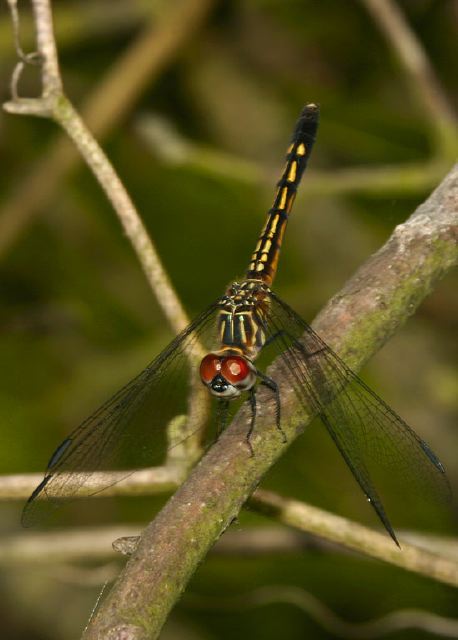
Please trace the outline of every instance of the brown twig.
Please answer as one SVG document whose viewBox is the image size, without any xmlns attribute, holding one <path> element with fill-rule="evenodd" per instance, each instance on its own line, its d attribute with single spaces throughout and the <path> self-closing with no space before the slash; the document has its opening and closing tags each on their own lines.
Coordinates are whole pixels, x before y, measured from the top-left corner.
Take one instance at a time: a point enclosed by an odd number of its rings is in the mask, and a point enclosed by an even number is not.
<svg viewBox="0 0 458 640">
<path fill-rule="evenodd" d="M 145 272 L 148 281 L 174 330 L 179 333 L 188 323 L 188 319 L 182 306 L 161 263 L 150 237 L 128 194 L 108 159 L 64 93 L 59 68 L 53 29 L 51 8 L 48 0 L 34 0 L 33 5 L 36 28 L 38 53 L 41 59 L 42 79 L 42 96 L 34 99 L 16 98 L 4 105 L 4 109 L 11 113 L 27 115 L 35 115 L 52 118 L 61 125 L 74 143 L 101 185 L 112 204 Z M 164 28 L 167 38 L 162 50 L 156 50 L 156 57 L 163 56 L 170 46 L 170 33 Z M 149 31 L 144 41 L 136 44 L 143 50 L 145 42 L 151 45 L 151 34 Z M 96 125 L 101 115 L 92 105 L 94 121 Z M 15 0 L 9 0 L 13 15 L 15 14 Z M 110 91 L 111 99 L 116 101 L 116 97 Z M 145 56 L 148 51 L 142 51 Z M 19 92 L 15 89 L 13 95 Z"/>
<path fill-rule="evenodd" d="M 142 529 L 138 526 L 124 525 L 101 528 L 73 529 L 69 532 L 60 531 L 40 532 L 29 532 L 0 539 L 0 565 L 31 564 L 68 563 L 82 560 L 93 560 L 104 561 L 108 559 L 113 559 L 116 555 L 112 547 L 113 540 L 127 535 L 138 535 Z"/>
<path fill-rule="evenodd" d="M 144 525 L 124 524 L 57 531 L 17 533 L 0 537 L 0 565 L 64 563 L 92 560 L 102 561 L 119 557 L 120 552 L 126 554 L 126 540 L 132 540 L 131 547 L 135 549 Z M 311 547 L 316 548 L 320 543 L 300 532 L 283 527 L 253 527 L 242 531 L 231 530 L 220 540 L 215 548 L 215 552 L 226 556 L 255 555 L 269 555 L 273 553 L 297 553 Z M 429 538 L 421 537 L 425 545 L 429 545 Z M 133 552 L 127 548 L 127 556 Z M 446 542 L 439 540 L 437 544 Z"/>
<path fill-rule="evenodd" d="M 423 106 L 424 110 L 428 117 L 431 129 L 435 132 L 439 153 L 446 158 L 455 158 L 457 150 L 457 123 L 456 116 L 452 107 L 436 76 L 433 68 L 424 49 L 407 22 L 397 4 L 392 0 L 361 0 L 363 4 L 387 39 L 390 46 L 395 52 L 412 89 L 414 94 Z"/>
<path fill-rule="evenodd" d="M 163 466 L 134 471 L 126 477 L 127 472 L 119 472 L 119 481 L 116 482 L 116 473 L 96 472 L 74 493 L 75 497 L 87 497 L 96 492 L 100 487 L 110 484 L 102 494 L 96 493 L 93 497 L 148 495 L 175 490 L 183 480 L 184 466 L 169 464 Z M 15 500 L 24 500 L 28 498 L 34 489 L 43 479 L 43 474 L 16 474 L 0 477 L 0 500 L 6 501 Z"/>
<path fill-rule="evenodd" d="M 421 573 L 429 560 L 433 568 L 426 575 L 443 582 L 450 582 L 450 576 L 458 575 L 458 539 L 408 531 L 398 531 L 402 549 L 408 556 L 406 560 L 397 551 L 393 555 L 394 560 L 387 559 L 393 550 L 393 545 L 386 537 L 363 526 L 307 504 L 278 496 L 274 492 L 255 491 L 249 502 L 249 507 L 287 525 L 287 527 L 273 526 L 251 527 L 241 530 L 231 529 L 219 540 L 212 551 L 223 556 L 243 556 L 252 557 L 276 554 L 295 554 L 318 548 L 341 553 L 357 551 L 370 558 L 381 558 L 379 550 L 388 545 L 385 561 L 410 571 Z M 18 533 L 0 538 L 0 565 L 64 563 L 92 560 L 105 561 L 121 554 L 130 555 L 136 550 L 144 524 L 123 524 L 56 531 Z"/>
<path fill-rule="evenodd" d="M 88 627 L 87 638 L 104 637 L 138 639 L 157 637 L 168 614 L 206 553 L 228 526 L 255 488 L 264 474 L 298 434 L 298 426 L 304 423 L 305 417 L 290 386 L 279 383 L 282 399 L 282 417 L 288 444 L 282 442 L 271 411 L 259 412 L 259 422 L 252 440 L 254 455 L 247 449 L 246 436 L 249 412 L 242 409 L 231 424 L 156 518 L 145 530 L 137 549 Z M 440 277 L 457 261 L 458 209 L 458 165 L 456 165 L 442 183 L 405 224 L 399 226 L 385 246 L 358 271 L 341 293 L 332 300 L 316 320 L 314 326 L 328 343 L 357 370 L 414 310 Z M 259 390 L 259 408 L 269 407 L 270 394 Z M 386 559 L 403 552 L 393 546 Z M 275 379 L 275 363 L 268 373 Z"/>
<path fill-rule="evenodd" d="M 407 570 L 424 575 L 444 583 L 458 587 L 458 562 L 408 543 L 401 538 L 401 550 L 393 545 L 391 540 L 384 534 L 373 531 L 368 528 L 335 515 L 325 514 L 320 510 L 295 500 L 285 499 L 272 492 L 257 490 L 250 501 L 258 510 L 288 525 L 322 537 L 330 542 L 341 544 L 346 548 L 363 553 Z"/>
<path fill-rule="evenodd" d="M 86 140 L 78 140 L 87 152 L 86 161 L 91 161 L 91 149 L 89 129 L 100 137 L 104 137 L 129 110 L 146 83 L 154 80 L 203 21 L 213 3 L 213 0 L 180 0 L 157 16 L 122 57 L 95 91 L 82 111 L 82 119 L 88 126 L 80 125 L 77 118 L 71 123 L 72 106 L 63 95 L 60 103 L 55 95 L 51 105 L 49 99 L 52 84 L 61 82 L 53 79 L 51 64 L 57 74 L 57 60 L 54 54 L 54 62 L 46 62 L 47 77 L 42 98 L 36 100 L 16 99 L 3 106 L 7 111 L 15 113 L 32 113 L 46 116 L 50 115 L 76 135 L 83 133 Z M 64 137 L 60 137 L 52 146 L 27 179 L 21 181 L 21 185 L 4 207 L 0 217 L 0 255 L 9 248 L 32 218 L 44 209 L 67 173 L 77 165 L 80 156 Z M 132 212 L 133 204 L 115 183 L 112 195 L 122 208 L 127 204 L 125 226 L 127 234 L 132 233 L 134 246 L 142 257 L 142 264 L 151 285 L 161 272 L 164 276 L 157 285 L 158 300 L 169 308 L 166 312 L 173 327 L 179 332 L 187 323 L 186 315 L 171 289 L 150 241 L 144 232 L 142 221 Z M 48 8 L 43 28 L 37 28 L 38 46 L 45 36 L 54 40 L 50 27 L 52 23 Z M 36 18 L 44 19 L 45 2 L 37 2 L 40 13 L 36 14 Z M 105 163 L 96 162 L 98 171 L 111 172 Z M 55 53 L 55 45 L 43 45 L 47 50 L 40 53 Z M 100 155 L 96 149 L 96 158 L 100 159 Z"/>
</svg>

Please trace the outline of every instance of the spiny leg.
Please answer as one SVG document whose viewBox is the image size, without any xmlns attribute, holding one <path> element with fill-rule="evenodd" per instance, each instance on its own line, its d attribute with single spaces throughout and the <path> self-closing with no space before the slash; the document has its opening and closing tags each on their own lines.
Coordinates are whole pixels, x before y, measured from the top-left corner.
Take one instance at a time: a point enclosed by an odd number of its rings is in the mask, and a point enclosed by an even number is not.
<svg viewBox="0 0 458 640">
<path fill-rule="evenodd" d="M 276 406 L 275 411 L 276 427 L 282 436 L 283 443 L 287 443 L 287 437 L 281 425 L 281 407 L 280 394 L 278 386 L 276 382 L 271 378 L 259 371 L 256 372 L 261 381 L 261 384 L 265 386 L 271 390 L 275 395 L 275 400 Z"/>
</svg>

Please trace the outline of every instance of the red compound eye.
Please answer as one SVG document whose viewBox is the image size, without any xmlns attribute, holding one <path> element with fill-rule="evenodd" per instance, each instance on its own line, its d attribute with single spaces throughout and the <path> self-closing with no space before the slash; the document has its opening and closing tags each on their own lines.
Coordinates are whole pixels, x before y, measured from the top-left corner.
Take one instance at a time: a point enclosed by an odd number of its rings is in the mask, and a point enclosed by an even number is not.
<svg viewBox="0 0 458 640">
<path fill-rule="evenodd" d="M 221 372 L 222 365 L 221 364 L 221 358 L 213 354 L 207 354 L 202 360 L 200 366 L 200 374 L 201 378 L 204 383 L 210 383 L 213 378 L 219 373 Z"/>
<path fill-rule="evenodd" d="M 221 373 L 227 381 L 233 384 L 243 381 L 251 374 L 251 370 L 247 361 L 243 357 L 237 356 L 224 358 L 221 368 Z"/>
</svg>

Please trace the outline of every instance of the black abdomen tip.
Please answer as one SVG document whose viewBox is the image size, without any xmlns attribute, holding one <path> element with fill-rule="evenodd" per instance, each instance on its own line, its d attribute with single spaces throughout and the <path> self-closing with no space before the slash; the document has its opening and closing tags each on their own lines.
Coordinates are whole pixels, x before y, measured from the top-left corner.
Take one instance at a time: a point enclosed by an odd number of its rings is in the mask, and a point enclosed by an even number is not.
<svg viewBox="0 0 458 640">
<path fill-rule="evenodd" d="M 314 120 L 318 119 L 319 115 L 319 107 L 317 104 L 313 103 L 308 103 L 310 104 L 305 105 L 301 113 L 301 114 L 300 118 L 305 117 L 306 117 L 310 120 Z"/>
<path fill-rule="evenodd" d="M 293 140 L 302 139 L 307 139 L 313 142 L 315 139 L 319 121 L 319 106 L 314 103 L 310 103 L 305 105 L 299 117 L 293 136 Z"/>
</svg>

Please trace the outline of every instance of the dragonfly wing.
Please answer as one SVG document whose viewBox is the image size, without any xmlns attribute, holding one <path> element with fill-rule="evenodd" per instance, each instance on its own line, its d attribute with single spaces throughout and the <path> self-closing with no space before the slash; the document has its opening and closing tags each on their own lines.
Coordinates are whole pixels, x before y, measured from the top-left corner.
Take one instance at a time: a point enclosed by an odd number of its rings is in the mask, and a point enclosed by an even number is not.
<svg viewBox="0 0 458 640">
<path fill-rule="evenodd" d="M 185 387 L 190 384 L 192 360 L 189 356 L 191 352 L 197 355 L 197 346 L 201 340 L 213 339 L 213 333 L 216 329 L 217 301 L 198 317 L 163 350 L 155 360 L 82 423 L 60 444 L 51 457 L 43 480 L 34 491 L 25 505 L 22 516 L 22 523 L 26 527 L 43 520 L 53 508 L 70 499 L 89 481 L 94 472 L 105 471 L 102 483 L 87 494 L 91 495 L 99 492 L 131 474 L 133 469 L 151 466 L 158 463 L 166 451 L 166 427 L 170 420 L 179 413 L 185 413 L 187 408 L 188 391 Z"/>
<path fill-rule="evenodd" d="M 378 396 L 357 376 L 293 310 L 275 295 L 271 294 L 269 335 L 278 336 L 281 347 L 282 374 L 290 379 L 300 401 L 308 411 L 319 416 L 344 459 L 387 531 L 397 544 L 396 537 L 372 478 L 379 469 L 400 480 L 402 490 L 415 490 L 415 496 L 427 494 L 442 498 L 450 496 L 450 488 L 443 465 L 427 444 Z"/>
</svg>

